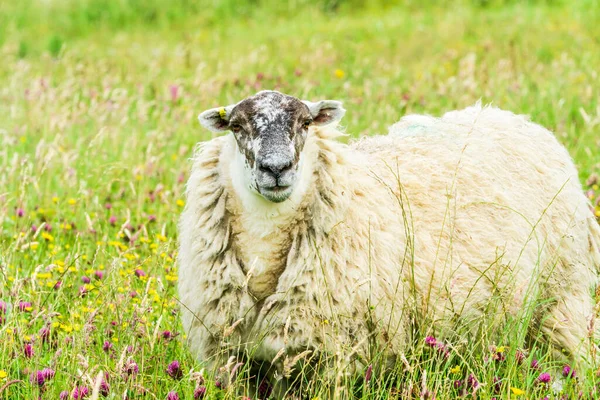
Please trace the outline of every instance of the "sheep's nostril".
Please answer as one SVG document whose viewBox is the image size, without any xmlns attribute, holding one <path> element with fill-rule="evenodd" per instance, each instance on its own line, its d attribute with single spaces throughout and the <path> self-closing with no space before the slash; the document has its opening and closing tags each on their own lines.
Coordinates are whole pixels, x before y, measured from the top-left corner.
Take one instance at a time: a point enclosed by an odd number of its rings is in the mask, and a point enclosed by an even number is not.
<svg viewBox="0 0 600 400">
<path fill-rule="evenodd" d="M 262 163 L 258 166 L 260 171 L 274 176 L 276 179 L 283 173 L 292 168 L 292 162 L 283 162 L 281 163 Z"/>
</svg>

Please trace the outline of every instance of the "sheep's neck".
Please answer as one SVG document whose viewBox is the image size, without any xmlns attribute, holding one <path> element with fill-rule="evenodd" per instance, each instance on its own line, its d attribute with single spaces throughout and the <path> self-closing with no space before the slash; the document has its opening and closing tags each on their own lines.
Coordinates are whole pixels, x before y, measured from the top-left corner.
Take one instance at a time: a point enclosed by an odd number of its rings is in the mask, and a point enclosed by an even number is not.
<svg viewBox="0 0 600 400">
<path fill-rule="evenodd" d="M 235 243 L 244 273 L 248 276 L 248 289 L 256 298 L 261 299 L 275 293 L 279 278 L 286 265 L 286 259 L 291 241 L 291 233 L 289 229 L 293 225 L 283 219 L 276 221 L 262 218 L 252 214 L 247 213 L 238 217 L 233 225 L 235 236 Z"/>
</svg>

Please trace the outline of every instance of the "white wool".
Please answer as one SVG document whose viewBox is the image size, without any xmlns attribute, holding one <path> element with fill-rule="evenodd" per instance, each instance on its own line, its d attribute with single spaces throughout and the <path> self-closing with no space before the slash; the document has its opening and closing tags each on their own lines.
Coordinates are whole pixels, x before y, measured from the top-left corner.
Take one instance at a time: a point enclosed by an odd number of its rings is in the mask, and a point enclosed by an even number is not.
<svg viewBox="0 0 600 400">
<path fill-rule="evenodd" d="M 572 159 L 549 131 L 512 113 L 478 105 L 446 114 L 441 118 L 409 115 L 390 128 L 389 135 L 370 137 L 345 146 L 334 139 L 341 134 L 330 128 L 311 129 L 301 156 L 300 177 L 290 199 L 275 205 L 248 189 L 244 177 L 236 174 L 239 154 L 231 134 L 199 145 L 187 190 L 188 201 L 180 221 L 179 287 L 184 329 L 193 352 L 203 361 L 216 362 L 246 348 L 256 360 L 271 361 L 282 348 L 290 357 L 309 348 L 330 352 L 354 349 L 364 356 L 372 339 L 389 355 L 400 354 L 410 344 L 414 323 L 422 333 L 450 339 L 459 332 L 476 334 L 478 329 L 492 331 L 511 317 L 532 318 L 530 335 L 540 334 L 559 353 L 563 350 L 577 362 L 589 356 L 588 327 L 594 316 L 593 294 L 600 266 L 600 230 L 583 193 Z M 546 307 L 533 307 L 545 300 Z"/>
</svg>

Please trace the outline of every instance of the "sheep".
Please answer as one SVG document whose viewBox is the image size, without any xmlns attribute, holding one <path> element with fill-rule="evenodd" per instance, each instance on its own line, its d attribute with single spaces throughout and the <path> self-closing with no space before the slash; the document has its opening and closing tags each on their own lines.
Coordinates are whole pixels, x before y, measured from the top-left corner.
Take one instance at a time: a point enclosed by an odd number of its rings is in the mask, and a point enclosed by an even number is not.
<svg viewBox="0 0 600 400">
<path fill-rule="evenodd" d="M 406 115 L 384 135 L 363 138 L 346 144 L 338 140 L 344 135 L 336 127 L 345 112 L 341 102 L 330 100 L 308 102 L 274 91 L 262 91 L 233 105 L 209 109 L 198 116 L 202 126 L 223 135 L 197 145 L 187 189 L 187 202 L 180 220 L 179 291 L 184 329 L 192 354 L 209 365 L 218 366 L 230 357 L 245 354 L 253 361 L 271 363 L 284 376 L 295 362 L 313 352 L 351 354 L 368 357 L 368 343 L 376 343 L 392 360 L 414 342 L 415 333 L 447 338 L 493 331 L 511 319 L 528 319 L 528 338 L 541 338 L 557 355 L 564 353 L 576 362 L 589 360 L 591 342 L 589 332 L 595 321 L 593 294 L 600 265 L 600 230 L 582 189 L 573 161 L 551 132 L 519 115 L 480 104 L 437 117 Z"/>
</svg>

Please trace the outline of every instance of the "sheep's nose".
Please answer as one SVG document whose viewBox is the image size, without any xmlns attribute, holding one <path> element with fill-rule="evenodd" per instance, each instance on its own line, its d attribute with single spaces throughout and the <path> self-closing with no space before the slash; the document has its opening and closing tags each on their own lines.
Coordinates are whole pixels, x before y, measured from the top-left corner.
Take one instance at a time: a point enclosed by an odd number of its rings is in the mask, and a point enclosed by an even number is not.
<svg viewBox="0 0 600 400">
<path fill-rule="evenodd" d="M 277 178 L 292 167 L 292 162 L 290 161 L 276 160 L 278 161 L 265 161 L 261 162 L 258 166 L 260 171 L 271 175 L 276 178 Z"/>
</svg>

